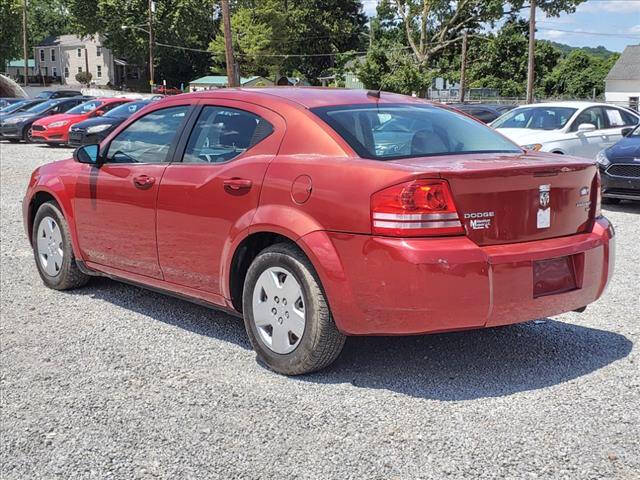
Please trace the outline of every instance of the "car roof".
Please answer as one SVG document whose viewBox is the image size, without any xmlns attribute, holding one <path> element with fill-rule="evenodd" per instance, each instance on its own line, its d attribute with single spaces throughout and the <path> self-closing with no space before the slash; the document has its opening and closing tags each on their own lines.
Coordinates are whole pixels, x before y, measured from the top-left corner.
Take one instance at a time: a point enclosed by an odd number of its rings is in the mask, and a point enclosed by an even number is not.
<svg viewBox="0 0 640 480">
<path fill-rule="evenodd" d="M 526 107 L 540 107 L 544 108 L 551 107 L 562 107 L 575 108 L 579 109 L 596 106 L 614 106 L 608 104 L 599 102 L 579 101 L 560 101 L 556 102 L 549 102 L 521 105 L 517 108 Z"/>
<path fill-rule="evenodd" d="M 377 103 L 409 103 L 434 104 L 423 99 L 391 93 L 381 92 L 379 100 L 376 96 L 368 94 L 368 90 L 354 89 L 342 89 L 326 87 L 298 87 L 276 86 L 278 87 L 250 88 L 228 88 L 183 94 L 185 97 L 198 98 L 223 98 L 238 99 L 244 96 L 248 97 L 263 97 L 266 101 L 285 102 L 293 102 L 306 108 L 311 108 L 338 105 Z"/>
</svg>

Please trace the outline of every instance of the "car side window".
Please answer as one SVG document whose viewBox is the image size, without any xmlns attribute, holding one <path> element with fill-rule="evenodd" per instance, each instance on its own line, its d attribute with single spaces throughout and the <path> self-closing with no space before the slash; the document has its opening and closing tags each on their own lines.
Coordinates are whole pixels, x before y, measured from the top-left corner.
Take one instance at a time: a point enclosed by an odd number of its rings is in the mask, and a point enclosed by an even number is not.
<svg viewBox="0 0 640 480">
<path fill-rule="evenodd" d="M 189 138 L 182 161 L 186 163 L 220 163 L 228 161 L 238 156 L 270 135 L 273 131 L 272 125 L 261 117 L 246 111 L 225 107 L 205 106 L 201 112 Z"/>
<path fill-rule="evenodd" d="M 113 139 L 109 146 L 105 162 L 112 163 L 157 163 L 169 161 L 168 154 L 172 144 L 189 110 L 189 106 L 177 106 L 153 111 L 130 124 Z"/>
<path fill-rule="evenodd" d="M 113 103 L 109 103 L 97 109 L 97 110 L 103 112 L 101 113 L 105 113 L 113 109 L 114 108 L 119 106 L 123 104 L 114 102 Z"/>
<path fill-rule="evenodd" d="M 622 126 L 634 126 L 638 124 L 639 123 L 639 119 L 630 113 L 624 110 L 620 109 L 618 109 L 622 118 L 624 125 Z"/>
<path fill-rule="evenodd" d="M 572 131 L 577 131 L 580 124 L 588 123 L 589 124 L 593 124 L 597 129 L 601 129 L 606 128 L 606 123 L 604 117 L 603 109 L 600 107 L 592 107 L 586 109 L 578 115 L 572 126 Z"/>
</svg>

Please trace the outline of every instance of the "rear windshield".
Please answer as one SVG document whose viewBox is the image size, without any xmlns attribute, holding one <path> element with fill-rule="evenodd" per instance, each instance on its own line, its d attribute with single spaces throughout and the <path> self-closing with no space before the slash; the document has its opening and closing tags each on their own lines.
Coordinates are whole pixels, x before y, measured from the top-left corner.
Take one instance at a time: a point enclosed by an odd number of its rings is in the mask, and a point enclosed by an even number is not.
<svg viewBox="0 0 640 480">
<path fill-rule="evenodd" d="M 521 107 L 507 113 L 493 122 L 491 127 L 498 128 L 520 128 L 544 130 L 554 130 L 563 128 L 576 111 L 578 109 L 566 107 Z"/>
<path fill-rule="evenodd" d="M 401 158 L 468 153 L 521 153 L 520 149 L 513 143 L 482 124 L 466 116 L 446 109 L 428 105 L 398 104 L 366 104 L 362 105 L 342 105 L 310 109 L 328 124 L 363 158 L 382 160 L 389 160 Z"/>
</svg>

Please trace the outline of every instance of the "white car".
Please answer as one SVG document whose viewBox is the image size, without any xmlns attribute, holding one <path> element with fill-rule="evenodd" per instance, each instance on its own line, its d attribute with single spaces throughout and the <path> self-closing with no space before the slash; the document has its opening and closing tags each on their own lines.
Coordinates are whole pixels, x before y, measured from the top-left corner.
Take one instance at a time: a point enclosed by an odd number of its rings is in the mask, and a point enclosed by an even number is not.
<svg viewBox="0 0 640 480">
<path fill-rule="evenodd" d="M 586 102 L 555 102 L 520 106 L 506 113 L 490 124 L 495 129 L 525 149 L 572 155 L 594 159 L 598 152 L 616 143 L 640 122 L 640 117 L 637 113 L 627 109 L 607 104 Z"/>
</svg>

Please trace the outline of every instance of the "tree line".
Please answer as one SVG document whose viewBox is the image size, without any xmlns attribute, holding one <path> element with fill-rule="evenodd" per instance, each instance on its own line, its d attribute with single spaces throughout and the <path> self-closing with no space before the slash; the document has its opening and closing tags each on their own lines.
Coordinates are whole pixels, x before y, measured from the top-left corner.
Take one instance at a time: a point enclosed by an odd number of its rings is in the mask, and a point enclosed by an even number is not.
<svg viewBox="0 0 640 480">
<path fill-rule="evenodd" d="M 374 17 L 367 19 L 360 0 L 232 0 L 231 4 L 233 40 L 237 63 L 242 76 L 260 75 L 272 78 L 283 75 L 303 77 L 317 85 L 320 77 L 335 76 L 335 83 L 341 85 L 347 68 L 353 69 L 366 87 L 404 93 L 424 94 L 436 76 L 455 81 L 459 79 L 461 38 L 464 31 L 469 37 L 467 84 L 471 87 L 495 87 L 503 96 L 522 96 L 526 87 L 528 24 L 518 15 L 530 5 L 525 0 L 380 0 Z M 218 0 L 156 0 L 154 16 L 156 79 L 178 86 L 202 75 L 225 72 L 220 6 Z M 81 36 L 101 33 L 105 47 L 130 63 L 146 65 L 148 56 L 148 39 L 143 31 L 121 26 L 143 26 L 147 20 L 148 0 L 28 0 L 28 33 L 30 49 L 47 36 L 73 33 Z M 590 96 L 595 88 L 597 95 L 604 89 L 604 77 L 617 57 L 585 50 L 565 51 L 550 42 L 538 41 L 536 45 L 536 93 L 540 96 Z M 21 23 L 22 0 L 0 0 L 0 65 L 22 56 Z M 585 0 L 539 0 L 540 8 L 549 16 L 572 11 Z"/>
</svg>

